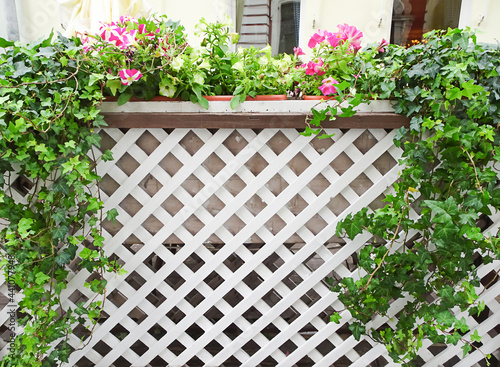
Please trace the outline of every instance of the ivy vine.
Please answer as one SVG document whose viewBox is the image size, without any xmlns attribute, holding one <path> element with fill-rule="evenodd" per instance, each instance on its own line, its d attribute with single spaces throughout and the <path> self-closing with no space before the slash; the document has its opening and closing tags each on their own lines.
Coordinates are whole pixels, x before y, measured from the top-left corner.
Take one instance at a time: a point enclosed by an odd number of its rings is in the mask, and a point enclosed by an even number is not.
<svg viewBox="0 0 500 367">
<path fill-rule="evenodd" d="M 338 107 L 313 112 L 305 134 L 319 134 L 321 121 L 330 113 L 332 118 L 353 116 L 357 105 L 370 97 L 394 99 L 396 112 L 410 117 L 410 127 L 400 129 L 394 141 L 403 150 L 400 178 L 386 199 L 387 205 L 374 211 L 366 209 L 349 216 L 338 225 L 337 232 L 352 239 L 364 231 L 373 234 L 373 241 L 359 251 L 359 276 L 328 281 L 355 320 L 349 327 L 357 340 L 364 334 L 386 345 L 390 355 L 396 362 L 411 366 L 425 338 L 435 343 L 462 344 L 464 356 L 480 346 L 481 337 L 476 330 L 472 334 L 462 311 L 476 318 L 486 308 L 480 294 L 499 278 L 493 269 L 489 283 L 482 283 L 476 267 L 500 260 L 498 232 L 488 232 L 487 217 L 498 212 L 500 205 L 498 166 L 500 159 L 500 49 L 478 44 L 470 30 L 455 30 L 431 32 L 423 43 L 406 49 L 390 45 L 384 53 L 361 53 L 352 61 L 360 72 L 354 89 L 347 83 L 338 84 L 338 96 L 332 99 Z M 0 204 L 2 263 L 6 278 L 12 280 L 20 296 L 11 300 L 18 302 L 19 330 L 14 327 L 10 353 L 0 362 L 0 366 L 53 366 L 67 361 L 72 349 L 68 342 L 69 335 L 81 323 L 91 331 L 99 318 L 105 297 L 105 272 L 120 272 L 120 267 L 104 255 L 101 221 L 116 217 L 115 209 L 105 214 L 99 194 L 99 177 L 96 171 L 97 161 L 113 159 L 109 151 L 98 157 L 92 147 L 99 146 L 98 128 L 106 125 L 97 108 L 101 101 L 105 78 L 95 64 L 83 60 L 79 40 L 50 36 L 27 46 L 0 39 L 0 46 L 6 50 L 0 55 Z M 96 297 L 73 308 L 63 306 L 61 295 L 67 286 L 69 272 L 85 268 L 92 275 L 85 284 Z M 377 328 L 370 326 L 374 316 L 391 316 L 395 303 L 401 306 L 394 321 Z M 339 313 L 332 315 L 332 321 L 339 321 Z"/>
<path fill-rule="evenodd" d="M 478 266 L 500 260 L 500 243 L 497 230 L 488 231 L 488 217 L 500 209 L 499 165 L 500 159 L 500 48 L 477 44 L 474 34 L 467 30 L 454 30 L 430 32 L 421 44 L 406 49 L 392 44 L 387 52 L 368 62 L 358 83 L 359 90 L 373 96 L 393 99 L 396 112 L 410 117 L 410 128 L 400 128 L 394 141 L 403 151 L 400 176 L 392 193 L 385 197 L 386 207 L 372 211 L 366 208 L 339 223 L 336 233 L 353 239 L 362 232 L 373 234 L 372 241 L 359 251 L 359 276 L 339 280 L 329 279 L 330 284 L 354 319 L 349 328 L 357 340 L 364 334 L 386 345 L 392 360 L 410 367 L 425 338 L 433 343 L 462 344 L 463 356 L 481 347 L 481 337 L 477 331 L 471 332 L 463 311 L 476 318 L 486 308 L 479 296 L 498 279 L 498 266 L 493 266 L 489 281 L 481 283 Z M 379 315 L 387 317 L 387 323 L 377 328 L 370 322 Z M 332 314 L 332 321 L 339 322 L 341 314 Z M 401 308 L 392 320 L 394 304 Z"/>
<path fill-rule="evenodd" d="M 12 336 L 8 355 L 1 360 L 0 366 L 54 366 L 67 361 L 72 349 L 67 342 L 72 330 L 81 323 L 91 330 L 99 318 L 105 295 L 104 272 L 119 271 L 119 266 L 105 256 L 102 248 L 103 240 L 100 223 L 103 219 L 103 204 L 99 196 L 99 177 L 95 170 L 98 160 L 112 160 L 109 150 L 98 158 L 91 147 L 99 146 L 100 138 L 96 130 L 105 124 L 97 108 L 102 98 L 101 85 L 95 82 L 95 77 L 78 58 L 80 47 L 72 40 L 52 35 L 27 46 L 0 39 L 0 47 L 5 49 L 0 55 L 0 217 L 3 221 L 0 236 L 3 269 L 12 289 L 10 303 L 15 303 L 19 325 L 9 324 Z M 87 303 L 80 302 L 75 309 L 62 304 L 61 295 L 69 281 L 70 268 L 75 271 L 86 268 L 93 276 L 85 284 L 96 296 Z M 117 213 L 113 211 L 106 216 L 111 220 Z"/>
</svg>

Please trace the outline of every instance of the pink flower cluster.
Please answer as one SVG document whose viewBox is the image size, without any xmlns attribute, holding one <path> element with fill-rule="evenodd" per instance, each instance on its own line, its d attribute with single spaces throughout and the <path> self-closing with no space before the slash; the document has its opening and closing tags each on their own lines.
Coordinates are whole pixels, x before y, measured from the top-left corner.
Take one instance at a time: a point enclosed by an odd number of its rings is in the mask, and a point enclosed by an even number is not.
<svg viewBox="0 0 500 367">
<path fill-rule="evenodd" d="M 324 96 L 333 95 L 337 93 L 337 91 L 335 87 L 334 88 L 334 84 L 339 84 L 339 82 L 332 77 L 330 77 L 323 80 L 322 81 L 323 85 L 319 87 Z"/>
<path fill-rule="evenodd" d="M 358 51 L 361 47 L 361 39 L 363 35 L 357 28 L 344 23 L 337 26 L 339 31 L 335 33 L 327 32 L 329 31 L 320 30 L 312 36 L 308 43 L 309 48 L 313 48 L 320 44 L 326 40 L 330 46 L 334 48 L 343 43 L 348 42 L 349 44 L 349 48 Z"/>
<path fill-rule="evenodd" d="M 313 61 L 309 61 L 307 64 L 303 64 L 300 66 L 306 69 L 305 71 L 306 75 L 316 75 L 320 76 L 325 74 L 325 72 L 323 68 L 324 64 L 324 63 L 321 57 L 320 57 Z"/>
<path fill-rule="evenodd" d="M 141 24 L 136 18 L 129 16 L 121 16 L 118 22 L 105 23 L 101 23 L 99 30 L 95 35 L 81 35 L 81 39 L 83 44 L 83 51 L 87 52 L 95 50 L 102 52 L 107 46 L 102 46 L 102 41 L 109 46 L 116 47 L 125 52 L 130 59 L 134 54 L 137 48 L 148 46 L 153 42 L 154 48 L 159 56 L 166 56 L 170 47 L 168 38 L 159 36 L 160 31 L 159 27 L 155 32 L 150 31 L 146 28 L 146 24 Z M 140 79 L 143 75 L 139 70 L 123 68 L 119 72 L 119 76 L 123 85 L 129 85 Z M 101 42 L 100 47 L 96 46 Z"/>
<path fill-rule="evenodd" d="M 120 78 L 123 85 L 129 85 L 133 83 L 135 81 L 139 80 L 143 75 L 141 72 L 136 69 L 122 69 L 119 73 Z"/>
<path fill-rule="evenodd" d="M 328 59 L 333 49 L 337 49 L 338 46 L 347 45 L 347 52 L 355 54 L 361 47 L 362 32 L 355 27 L 344 23 L 337 26 L 340 31 L 333 33 L 323 30 L 318 30 L 309 40 L 308 45 L 314 52 L 317 58 L 301 65 L 305 70 L 305 74 L 318 77 L 324 75 L 329 67 L 328 63 L 330 62 Z M 324 96 L 336 94 L 337 90 L 334 85 L 340 83 L 331 76 L 321 81 L 322 85 L 318 87 Z M 294 53 L 295 57 L 305 54 L 300 48 L 295 48 Z M 321 56 L 325 57 L 326 63 Z"/>
<path fill-rule="evenodd" d="M 102 40 L 106 41 L 122 49 L 125 49 L 133 45 L 137 40 L 137 35 L 147 33 L 145 24 L 139 24 L 135 18 L 128 16 L 121 16 L 119 24 L 115 22 L 107 23 L 103 23 L 99 30 L 99 34 Z M 138 24 L 138 29 L 129 29 L 125 26 L 120 25 L 126 25 L 129 24 Z M 148 36 L 154 36 L 152 35 L 145 35 Z"/>
</svg>

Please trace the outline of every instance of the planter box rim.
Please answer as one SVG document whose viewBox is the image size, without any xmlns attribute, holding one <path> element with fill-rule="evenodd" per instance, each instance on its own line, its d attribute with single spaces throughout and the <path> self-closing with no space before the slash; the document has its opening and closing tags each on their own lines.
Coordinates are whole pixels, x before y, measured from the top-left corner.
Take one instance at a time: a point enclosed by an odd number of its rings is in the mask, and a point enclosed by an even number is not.
<svg viewBox="0 0 500 367">
<path fill-rule="evenodd" d="M 307 115 L 313 106 L 319 110 L 326 106 L 325 102 L 305 100 L 284 100 L 280 101 L 245 101 L 232 110 L 228 101 L 210 101 L 208 111 L 200 106 L 189 101 L 145 101 L 129 102 L 119 107 L 117 102 L 103 102 L 100 109 L 103 113 L 164 113 L 168 112 L 173 113 L 199 113 L 203 114 L 218 113 L 232 114 L 245 113 L 290 113 Z M 395 112 L 389 100 L 375 100 L 367 104 L 362 104 L 356 107 L 356 111 L 370 113 L 388 113 Z"/>
</svg>

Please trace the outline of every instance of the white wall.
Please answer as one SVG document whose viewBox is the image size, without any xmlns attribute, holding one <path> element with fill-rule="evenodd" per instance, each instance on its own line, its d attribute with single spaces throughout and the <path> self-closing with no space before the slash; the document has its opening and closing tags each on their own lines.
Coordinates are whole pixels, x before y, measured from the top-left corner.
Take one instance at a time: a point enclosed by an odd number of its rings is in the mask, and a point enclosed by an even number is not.
<svg viewBox="0 0 500 367">
<path fill-rule="evenodd" d="M 337 25 L 346 23 L 357 28 L 363 32 L 362 47 L 370 43 L 380 42 L 384 38 L 389 41 L 392 16 L 392 0 L 351 0 L 347 1 L 333 0 L 301 0 L 301 8 L 300 47 L 306 50 L 309 39 L 319 29 L 334 32 L 338 31 Z"/>
<path fill-rule="evenodd" d="M 476 32 L 478 42 L 488 43 L 492 43 L 496 44 L 500 43 L 500 28 L 498 19 L 500 15 L 500 0 L 462 0 L 462 4 L 459 27 L 462 28 L 469 27 Z"/>
<path fill-rule="evenodd" d="M 190 42 L 195 43 L 199 41 L 197 37 L 193 35 L 196 26 L 202 17 L 211 22 L 215 22 L 222 19 L 225 14 L 231 17 L 236 27 L 236 5 L 234 0 L 200 0 L 202 1 L 185 0 L 181 1 L 177 0 L 148 0 L 151 6 L 151 13 L 155 12 L 159 14 L 165 14 L 170 18 L 181 23 L 185 27 L 189 37 Z"/>
<path fill-rule="evenodd" d="M 301 23 L 300 46 L 306 50 L 309 38 L 316 30 L 321 29 L 333 32 L 337 30 L 337 23 L 347 23 L 360 29 L 364 35 L 362 45 L 374 42 L 379 42 L 382 38 L 389 39 L 392 14 L 392 0 L 351 0 L 347 1 L 333 0 L 302 0 L 301 7 Z M 214 21 L 227 14 L 235 20 L 236 8 L 236 0 L 144 0 L 150 5 L 151 11 L 165 14 L 175 20 L 181 21 L 191 38 L 190 41 L 196 42 L 196 38 L 192 36 L 195 26 L 201 17 L 205 17 L 208 21 Z M 18 12 L 19 29 L 21 41 L 27 42 L 49 34 L 52 28 L 62 31 L 58 0 L 15 0 Z M 468 26 L 477 31 L 478 41 L 496 43 L 500 38 L 500 28 L 497 23 L 500 15 L 500 0 L 462 0 L 462 7 L 460 19 L 460 27 Z M 5 16 L 4 12 L 0 10 L 0 36 L 6 36 Z M 100 2 L 106 0 L 91 0 Z"/>
<path fill-rule="evenodd" d="M 49 35 L 52 29 L 59 31 L 63 33 L 64 31 L 61 25 L 59 14 L 59 6 L 56 0 L 45 0 L 41 1 L 37 0 L 16 0 L 16 6 L 18 14 L 18 19 L 20 39 L 23 42 L 28 42 Z"/>
</svg>

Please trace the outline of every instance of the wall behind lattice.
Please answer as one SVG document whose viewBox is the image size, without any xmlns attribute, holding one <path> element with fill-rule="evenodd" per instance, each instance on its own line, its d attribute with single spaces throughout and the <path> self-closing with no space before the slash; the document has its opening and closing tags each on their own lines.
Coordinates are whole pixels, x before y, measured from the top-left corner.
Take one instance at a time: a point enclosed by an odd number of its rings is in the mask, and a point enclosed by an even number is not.
<svg viewBox="0 0 500 367">
<path fill-rule="evenodd" d="M 69 365 L 81 367 L 92 366 L 387 366 L 393 365 L 384 348 L 370 339 L 354 340 L 347 327 L 350 316 L 344 311 L 340 325 L 329 323 L 330 312 L 343 308 L 325 282 L 325 277 L 339 278 L 356 274 L 356 251 L 371 238 L 366 235 L 347 241 L 334 235 L 337 222 L 349 213 L 365 207 L 377 208 L 397 177 L 401 152 L 391 142 L 396 131 L 380 129 L 330 130 L 336 134 L 331 139 L 319 140 L 302 136 L 294 129 L 125 129 L 109 128 L 102 131 L 102 149 L 112 149 L 115 161 L 100 163 L 102 197 L 107 209 L 116 208 L 119 213 L 117 222 L 104 222 L 107 253 L 122 263 L 128 274 L 109 278 L 107 300 L 104 307 L 104 316 L 90 340 L 84 328 L 76 329 L 70 344 L 78 350 L 82 337 L 88 345 L 72 354 Z M 490 284 L 485 280 L 500 267 L 495 262 L 478 269 L 489 287 L 481 296 L 487 307 L 480 320 L 469 319 L 484 336 L 482 350 L 498 355 L 500 342 L 500 282 Z M 483 357 L 476 351 L 462 361 L 460 345 L 446 349 L 438 345 L 425 345 L 420 354 L 419 364 L 427 366 L 472 366 Z M 75 274 L 65 295 L 65 303 L 72 306 L 93 296 L 81 284 L 92 275 L 82 270 Z M 487 218 L 487 230 L 496 231 L 500 224 L 500 215 Z M 6 323 L 7 317 L 5 308 L 0 311 L 0 323 Z M 375 325 L 393 322 L 377 317 Z M 396 315 L 400 304 L 394 303 L 391 312 Z M 5 283 L 0 289 L 5 294 Z"/>
</svg>

